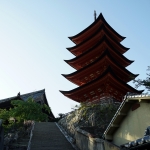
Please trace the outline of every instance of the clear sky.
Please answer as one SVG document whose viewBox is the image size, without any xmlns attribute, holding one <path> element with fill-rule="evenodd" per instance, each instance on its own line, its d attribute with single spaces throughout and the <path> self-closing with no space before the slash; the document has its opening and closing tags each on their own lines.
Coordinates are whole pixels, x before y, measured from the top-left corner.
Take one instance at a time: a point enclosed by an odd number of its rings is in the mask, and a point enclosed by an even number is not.
<svg viewBox="0 0 150 150">
<path fill-rule="evenodd" d="M 0 99 L 16 96 L 19 91 L 22 95 L 23 94 L 43 89 L 45 89 L 47 98 L 50 106 L 55 116 L 59 113 L 65 113 L 70 111 L 76 104 L 75 102 L 63 96 L 58 90 L 71 90 L 77 86 L 65 79 L 61 74 L 68 74 L 74 71 L 76 71 L 62 60 L 68 60 L 75 57 L 65 48 L 75 46 L 68 38 L 68 36 L 72 36 L 77 34 L 91 24 L 94 20 L 94 11 L 95 9 L 98 15 L 102 12 L 105 19 L 117 32 L 123 36 L 127 37 L 122 43 L 125 47 L 129 47 L 131 49 L 124 54 L 129 60 L 136 60 L 127 69 L 136 74 L 140 74 L 139 77 L 145 79 L 147 66 L 150 65 L 150 0 L 140 0 L 142 1 L 132 0 L 112 0 L 55 0 L 0 0 Z M 134 86 L 131 81 L 130 85 Z"/>
</svg>

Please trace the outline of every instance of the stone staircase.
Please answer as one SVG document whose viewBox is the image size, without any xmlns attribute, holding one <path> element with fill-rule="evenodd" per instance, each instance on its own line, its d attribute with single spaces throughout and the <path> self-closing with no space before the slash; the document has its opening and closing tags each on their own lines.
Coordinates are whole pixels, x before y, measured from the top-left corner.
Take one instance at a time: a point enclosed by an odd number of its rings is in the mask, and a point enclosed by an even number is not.
<svg viewBox="0 0 150 150">
<path fill-rule="evenodd" d="M 43 122 L 39 123 L 35 123 L 35 126 L 33 132 L 33 136 L 31 142 L 30 150 L 74 150 L 74 149 L 70 143 L 69 143 L 65 137 L 60 131 L 54 122 Z"/>
</svg>

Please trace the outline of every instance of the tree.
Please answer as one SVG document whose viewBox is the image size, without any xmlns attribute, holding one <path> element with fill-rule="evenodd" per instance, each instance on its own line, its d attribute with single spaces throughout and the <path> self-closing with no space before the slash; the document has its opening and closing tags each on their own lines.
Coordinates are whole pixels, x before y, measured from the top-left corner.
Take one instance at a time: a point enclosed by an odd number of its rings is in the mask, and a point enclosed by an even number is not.
<svg viewBox="0 0 150 150">
<path fill-rule="evenodd" d="M 140 79 L 134 80 L 133 81 L 135 84 L 136 88 L 141 87 L 139 86 L 144 86 L 149 92 L 150 90 L 150 73 L 147 73 L 147 78 L 144 80 Z M 147 70 L 150 71 L 150 67 L 149 65 Z"/>
<path fill-rule="evenodd" d="M 4 120 L 3 121 L 4 125 L 11 126 L 12 122 L 13 123 L 10 119 L 10 118 L 14 118 L 16 124 L 21 124 L 25 121 L 29 120 L 40 121 L 47 121 L 48 119 L 48 115 L 42 111 L 50 113 L 51 110 L 50 109 L 47 105 L 43 105 L 36 103 L 33 99 L 29 98 L 27 101 L 17 100 L 12 100 L 11 103 L 13 107 L 8 110 L 4 109 L 0 109 L 0 118 Z"/>
</svg>

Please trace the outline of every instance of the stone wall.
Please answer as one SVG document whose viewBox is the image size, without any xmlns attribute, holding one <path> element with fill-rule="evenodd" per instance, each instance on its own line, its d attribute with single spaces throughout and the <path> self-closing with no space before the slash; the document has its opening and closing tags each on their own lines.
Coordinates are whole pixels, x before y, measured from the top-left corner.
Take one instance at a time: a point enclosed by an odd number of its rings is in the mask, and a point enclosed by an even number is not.
<svg viewBox="0 0 150 150">
<path fill-rule="evenodd" d="M 92 138 L 90 134 L 87 132 L 78 128 L 77 130 L 76 128 L 75 138 L 77 147 L 81 150 L 105 150 L 104 147 L 104 143 L 102 139 L 96 138 Z"/>
<path fill-rule="evenodd" d="M 109 142 L 99 138 L 93 138 L 92 134 L 89 133 L 83 130 L 78 127 L 68 126 L 67 129 L 65 129 L 68 133 L 72 134 L 75 142 L 73 143 L 81 150 L 120 150 L 120 148 L 112 143 Z M 59 127 L 62 122 L 63 124 L 66 123 L 64 118 L 63 120 L 62 118 L 61 123 L 59 122 Z M 65 126 L 66 128 L 66 125 Z M 71 129 L 72 128 L 74 129 Z"/>
<path fill-rule="evenodd" d="M 60 120 L 59 119 L 58 125 L 62 126 L 65 131 L 72 137 L 74 138 L 75 134 L 75 129 L 78 125 L 78 123 L 80 119 L 78 118 L 80 118 L 79 113 L 77 110 L 69 114 Z"/>
<path fill-rule="evenodd" d="M 60 120 L 59 119 L 58 125 L 62 127 L 74 140 L 77 146 L 80 150 L 119 150 L 119 147 L 116 146 L 111 143 L 108 142 L 101 139 L 100 139 L 102 135 L 112 118 L 118 108 L 118 105 L 114 104 L 110 104 L 106 103 L 107 104 L 99 105 L 95 105 L 84 107 L 86 106 L 82 106 L 82 108 L 80 108 L 72 112 Z M 92 129 L 90 128 L 94 129 L 94 130 L 93 134 L 89 129 L 88 131 L 89 128 Z M 99 130 L 95 130 L 96 128 L 101 129 Z"/>
<path fill-rule="evenodd" d="M 87 132 L 78 128 L 76 128 L 75 137 L 76 142 L 76 146 L 81 150 L 120 150 L 120 148 L 112 143 L 109 142 L 99 138 L 94 138 Z"/>
<path fill-rule="evenodd" d="M 84 128 L 85 126 L 84 130 L 91 132 L 85 128 L 87 127 L 91 127 L 94 129 L 93 134 L 94 134 L 98 137 L 101 138 L 104 132 L 111 120 L 118 108 L 118 107 L 119 106 L 114 103 L 110 104 L 106 103 L 104 104 L 91 105 L 89 106 L 83 105 L 78 109 L 77 109 L 66 116 L 60 120 L 59 120 L 58 124 L 62 126 L 70 136 L 74 137 L 75 133 L 75 129 L 78 127 L 82 128 L 83 126 Z"/>
</svg>

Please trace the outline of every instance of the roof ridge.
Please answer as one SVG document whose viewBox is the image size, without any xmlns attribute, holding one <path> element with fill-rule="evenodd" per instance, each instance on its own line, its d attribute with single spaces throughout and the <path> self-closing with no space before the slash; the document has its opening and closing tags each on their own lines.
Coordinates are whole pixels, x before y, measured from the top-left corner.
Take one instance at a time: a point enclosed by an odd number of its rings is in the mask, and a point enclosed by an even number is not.
<svg viewBox="0 0 150 150">
<path fill-rule="evenodd" d="M 45 91 L 45 89 L 43 89 L 41 90 L 29 93 L 19 95 L 21 96 L 19 97 L 24 96 L 30 94 L 39 93 L 43 91 L 44 93 Z M 0 98 L 0 102 L 10 100 L 16 97 L 17 97 L 17 95 L 12 97 L 1 99 Z"/>
<path fill-rule="evenodd" d="M 118 36 L 121 38 L 122 38 L 122 40 L 126 38 L 122 36 L 109 25 L 103 16 L 102 13 L 100 13 L 96 20 L 83 30 L 77 34 L 73 36 L 68 37 L 72 42 L 73 40 L 71 39 L 75 38 L 83 33 L 89 29 L 100 20 L 104 21 L 104 25 L 105 23 L 107 27 L 108 26 L 110 29 L 111 31 L 112 29 L 112 33 L 113 32 Z M 74 41 L 74 43 L 75 43 L 75 42 Z"/>
</svg>

